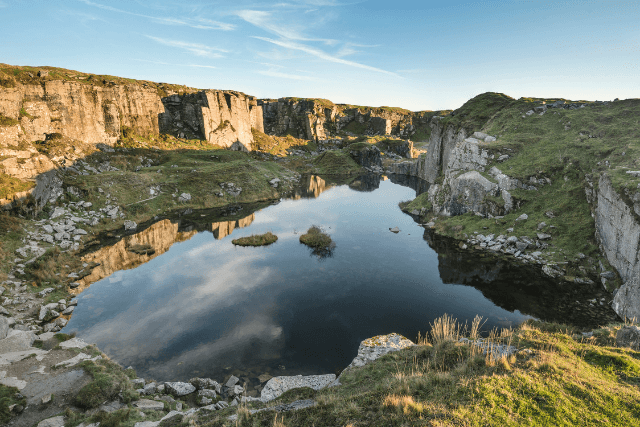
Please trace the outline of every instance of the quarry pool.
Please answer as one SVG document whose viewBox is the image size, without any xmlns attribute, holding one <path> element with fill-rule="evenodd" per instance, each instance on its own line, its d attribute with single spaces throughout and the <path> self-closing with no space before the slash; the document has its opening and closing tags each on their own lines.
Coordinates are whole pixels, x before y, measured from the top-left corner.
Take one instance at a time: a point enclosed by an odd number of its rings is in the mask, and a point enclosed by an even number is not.
<svg viewBox="0 0 640 427">
<path fill-rule="evenodd" d="M 478 314 L 487 319 L 483 329 L 514 326 L 531 317 L 555 320 L 576 316 L 577 322 L 590 319 L 596 314 L 572 308 L 576 300 L 588 297 L 584 290 L 566 289 L 539 274 L 539 266 L 516 266 L 502 259 L 461 251 L 450 241 L 433 235 L 397 207 L 400 201 L 411 199 L 427 188 L 423 182 L 365 176 L 346 185 L 331 185 L 318 177 L 308 177 L 297 196 L 253 212 L 235 209 L 233 216 L 195 228 L 188 219 L 162 220 L 91 255 L 102 265 L 94 270 L 93 283 L 77 296 L 78 306 L 64 331 L 98 344 L 99 348 L 123 366 L 134 366 L 139 376 L 163 381 L 207 377 L 222 381 L 232 373 L 250 384 L 249 395 L 257 393 L 260 375 L 322 374 L 341 371 L 353 358 L 362 339 L 395 331 L 413 339 L 429 330 L 429 322 L 446 313 L 468 323 Z M 312 225 L 318 225 L 330 234 L 337 246 L 330 257 L 318 258 L 298 238 Z M 269 231 L 280 237 L 275 244 L 265 247 L 235 247 L 231 239 Z M 401 230 L 396 235 L 388 230 L 394 226 Z M 136 250 L 151 247 L 153 251 Z"/>
</svg>

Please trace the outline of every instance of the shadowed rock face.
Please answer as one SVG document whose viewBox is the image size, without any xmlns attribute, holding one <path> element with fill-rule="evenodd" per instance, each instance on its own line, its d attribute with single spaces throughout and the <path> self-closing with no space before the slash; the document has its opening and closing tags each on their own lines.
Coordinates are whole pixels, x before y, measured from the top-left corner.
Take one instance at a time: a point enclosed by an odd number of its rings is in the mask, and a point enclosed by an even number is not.
<svg viewBox="0 0 640 427">
<path fill-rule="evenodd" d="M 530 315 L 542 320 L 588 327 L 594 327 L 617 319 L 616 313 L 607 305 L 589 306 L 588 301 L 593 298 L 599 299 L 608 295 L 599 285 L 577 285 L 569 282 L 553 280 L 542 274 L 539 266 L 527 265 L 515 265 L 508 260 L 484 253 L 476 253 L 460 250 L 452 239 L 439 236 L 429 230 L 425 230 L 424 238 L 438 254 L 440 278 L 445 283 L 468 285 L 478 289 L 495 304 L 509 311 L 517 310 L 524 314 Z"/>
<path fill-rule="evenodd" d="M 314 140 L 327 140 L 341 130 L 349 130 L 351 125 L 359 129 L 358 133 L 369 135 L 391 135 L 408 138 L 415 134 L 417 127 L 426 127 L 431 116 L 428 112 L 417 112 L 384 110 L 371 107 L 361 107 L 355 108 L 351 106 L 335 104 L 321 100 L 307 99 L 281 98 L 277 100 L 258 100 L 263 109 L 264 117 L 264 131 L 269 134 L 279 136 L 292 135 L 299 138 Z"/>
<path fill-rule="evenodd" d="M 168 133 L 181 137 L 193 137 L 207 140 L 211 144 L 244 151 L 250 151 L 253 143 L 252 128 L 263 132 L 262 107 L 258 106 L 255 98 L 238 92 L 206 90 L 192 94 L 174 95 L 161 99 L 166 111 L 160 114 L 160 131 Z"/>
<path fill-rule="evenodd" d="M 636 193 L 629 204 L 614 189 L 608 176 L 603 174 L 599 180 L 597 196 L 597 206 L 595 210 L 596 234 L 609 263 L 617 270 L 624 283 L 614 297 L 613 306 L 617 313 L 623 318 L 640 318 L 640 225 L 637 212 L 640 211 L 640 203 L 634 200 L 638 199 L 638 193 Z"/>
</svg>

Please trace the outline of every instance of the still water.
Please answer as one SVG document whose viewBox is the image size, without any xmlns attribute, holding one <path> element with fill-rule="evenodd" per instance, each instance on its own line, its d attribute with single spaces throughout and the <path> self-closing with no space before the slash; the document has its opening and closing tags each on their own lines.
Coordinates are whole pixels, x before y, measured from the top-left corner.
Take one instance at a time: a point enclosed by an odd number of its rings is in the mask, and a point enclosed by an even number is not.
<svg viewBox="0 0 640 427">
<path fill-rule="evenodd" d="M 209 223 L 199 231 L 185 222 L 163 220 L 134 236 L 97 252 L 93 259 L 101 263 L 93 283 L 78 295 L 78 306 L 64 332 L 76 331 L 79 337 L 98 344 L 105 353 L 124 366 L 133 366 L 141 377 L 163 380 L 186 380 L 194 376 L 209 377 L 221 381 L 232 373 L 252 382 L 263 373 L 274 375 L 318 374 L 341 371 L 356 354 L 360 340 L 376 335 L 397 332 L 412 339 L 428 330 L 430 321 L 446 313 L 469 323 L 477 313 L 487 319 L 485 328 L 514 326 L 530 317 L 518 311 L 521 303 L 532 316 L 547 316 L 559 299 L 540 290 L 550 285 L 527 270 L 482 259 L 470 262 L 441 241 L 433 241 L 433 236 L 398 208 L 398 202 L 414 198 L 424 185 L 403 185 L 375 177 L 374 184 L 359 182 L 329 188 L 322 179 L 312 176 L 306 196 L 318 197 L 283 200 L 253 213 L 235 212 L 235 219 Z M 299 236 L 314 224 L 328 232 L 337 245 L 331 257 L 319 258 L 299 242 Z M 235 247 L 231 239 L 269 231 L 280 237 L 276 243 L 267 247 Z M 126 248 L 149 242 L 157 252 L 151 256 L 134 254 Z M 397 235 L 388 230 L 395 226 L 401 230 Z M 441 246 L 439 255 L 432 247 Z"/>
</svg>

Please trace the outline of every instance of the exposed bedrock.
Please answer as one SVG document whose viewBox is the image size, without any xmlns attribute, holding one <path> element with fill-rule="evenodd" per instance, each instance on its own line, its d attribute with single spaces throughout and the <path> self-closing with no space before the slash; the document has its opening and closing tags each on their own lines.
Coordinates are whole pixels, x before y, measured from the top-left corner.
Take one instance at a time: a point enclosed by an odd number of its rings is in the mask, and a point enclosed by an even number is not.
<svg viewBox="0 0 640 427">
<path fill-rule="evenodd" d="M 262 106 L 264 114 L 264 133 L 280 136 L 291 135 L 298 138 L 313 140 L 325 140 L 331 138 L 341 131 L 367 135 L 390 135 L 405 138 L 410 138 L 415 135 L 417 131 L 428 126 L 430 116 L 429 112 L 412 112 L 400 109 L 365 107 L 356 107 L 348 105 L 336 104 L 326 100 L 289 98 L 282 98 L 275 100 L 261 100 L 257 103 Z"/>
<path fill-rule="evenodd" d="M 1 129 L 0 136 L 0 146 L 16 145 L 19 140 L 37 141 L 44 140 L 48 134 L 59 133 L 69 138 L 95 145 L 101 143 L 112 145 L 117 141 L 125 130 L 141 136 L 163 133 L 168 133 L 179 137 L 203 139 L 213 144 L 250 151 L 253 140 L 251 128 L 262 131 L 262 109 L 255 98 L 236 91 L 205 90 L 179 94 L 171 93 L 165 94 L 141 82 L 127 84 L 95 85 L 73 81 L 44 79 L 38 84 L 24 84 L 16 83 L 14 87 L 0 88 L 0 114 L 18 121 L 19 125 Z"/>
<path fill-rule="evenodd" d="M 614 297 L 613 308 L 622 318 L 640 318 L 640 192 L 623 197 L 615 190 L 608 175 L 604 174 L 599 179 L 597 198 L 597 205 L 595 210 L 596 234 L 603 251 L 611 265 L 616 268 L 624 283 Z"/>
</svg>

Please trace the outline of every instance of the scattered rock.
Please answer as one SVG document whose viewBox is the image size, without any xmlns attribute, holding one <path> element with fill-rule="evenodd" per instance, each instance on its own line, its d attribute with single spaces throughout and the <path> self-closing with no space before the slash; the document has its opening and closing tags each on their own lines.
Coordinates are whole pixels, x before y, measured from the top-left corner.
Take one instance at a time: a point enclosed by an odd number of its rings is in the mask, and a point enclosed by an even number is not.
<svg viewBox="0 0 640 427">
<path fill-rule="evenodd" d="M 190 194 L 188 193 L 183 193 L 178 197 L 178 201 L 183 203 L 191 200 L 192 198 Z"/>
<path fill-rule="evenodd" d="M 537 235 L 538 239 L 542 241 L 545 240 L 549 240 L 553 237 L 549 234 L 541 233 L 537 233 Z"/>
<path fill-rule="evenodd" d="M 133 403 L 133 406 L 141 410 L 160 411 L 164 410 L 164 402 L 146 399 L 141 399 Z"/>
<path fill-rule="evenodd" d="M 397 234 L 398 232 L 399 234 L 400 230 L 397 226 L 393 228 L 389 228 L 390 231 Z"/>
<path fill-rule="evenodd" d="M 226 387 L 230 388 L 234 386 L 239 382 L 239 378 L 236 377 L 232 375 L 231 376 L 227 381 L 225 384 Z"/>
<path fill-rule="evenodd" d="M 164 384 L 167 392 L 177 397 L 187 395 L 192 393 L 196 391 L 196 387 L 191 384 L 182 382 L 168 382 Z"/>
<path fill-rule="evenodd" d="M 523 214 L 519 216 L 516 220 L 517 221 L 527 220 L 528 219 L 528 215 L 527 214 Z"/>
<path fill-rule="evenodd" d="M 124 227 L 126 231 L 136 230 L 138 225 L 137 224 L 136 222 L 129 220 L 125 220 L 124 223 Z"/>
</svg>

